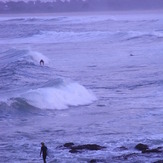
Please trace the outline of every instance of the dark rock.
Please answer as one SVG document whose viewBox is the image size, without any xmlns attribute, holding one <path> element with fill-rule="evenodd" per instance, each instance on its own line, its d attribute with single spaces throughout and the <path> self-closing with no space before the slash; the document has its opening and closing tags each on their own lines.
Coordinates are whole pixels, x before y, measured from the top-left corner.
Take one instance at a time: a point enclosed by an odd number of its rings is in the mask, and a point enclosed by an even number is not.
<svg viewBox="0 0 163 163">
<path fill-rule="evenodd" d="M 85 145 L 80 145 L 71 147 L 71 149 L 82 150 L 100 150 L 104 148 L 107 148 L 105 147 L 94 144 L 87 144 Z"/>
<path fill-rule="evenodd" d="M 159 147 L 156 149 L 162 150 L 163 148 L 163 147 Z"/>
<path fill-rule="evenodd" d="M 70 148 L 75 144 L 71 142 L 68 143 L 66 143 L 65 142 L 64 147 L 69 148 Z"/>
<path fill-rule="evenodd" d="M 90 160 L 90 163 L 94 163 L 98 162 L 94 159 Z"/>
<path fill-rule="evenodd" d="M 71 153 L 78 153 L 79 151 L 75 149 L 72 149 L 68 151 Z"/>
<path fill-rule="evenodd" d="M 137 153 L 132 153 L 124 155 L 123 156 L 124 160 L 128 160 L 128 158 L 132 157 L 137 156 Z"/>
<path fill-rule="evenodd" d="M 93 159 L 88 162 L 90 163 L 100 163 L 98 162 L 103 163 L 109 162 L 103 159 Z"/>
<path fill-rule="evenodd" d="M 78 145 L 74 145 L 74 143 L 70 142 L 69 143 L 65 143 L 62 147 L 61 145 L 62 148 L 65 147 L 71 150 L 69 150 L 70 153 L 74 153 L 81 152 L 81 150 L 100 150 L 104 148 L 107 148 L 99 145 L 93 144 Z"/>
<path fill-rule="evenodd" d="M 135 147 L 137 150 L 144 151 L 148 149 L 149 149 L 148 145 L 139 143 L 139 145 L 138 143 Z"/>
<path fill-rule="evenodd" d="M 113 150 L 118 151 L 123 151 L 128 150 L 128 148 L 124 146 L 120 146 L 122 147 L 117 147 Z"/>
<path fill-rule="evenodd" d="M 155 149 L 151 149 L 143 150 L 142 153 L 160 153 L 161 151 L 157 148 Z"/>
<path fill-rule="evenodd" d="M 129 149 L 123 146 L 122 146 L 118 148 L 121 150 L 127 150 Z"/>
<path fill-rule="evenodd" d="M 159 160 L 155 162 L 153 163 L 163 163 L 163 160 Z"/>
<path fill-rule="evenodd" d="M 114 158 L 120 160 L 118 159 L 127 160 L 132 158 L 133 159 L 134 157 L 138 157 L 139 154 L 137 153 L 130 153 L 128 154 L 124 154 L 120 156 L 112 157 Z"/>
<path fill-rule="evenodd" d="M 162 151 L 162 147 L 155 148 L 153 149 L 149 149 L 148 145 L 144 144 L 140 144 L 142 143 L 138 144 L 134 147 L 137 149 L 141 151 L 143 152 L 141 153 L 161 153 Z"/>
</svg>

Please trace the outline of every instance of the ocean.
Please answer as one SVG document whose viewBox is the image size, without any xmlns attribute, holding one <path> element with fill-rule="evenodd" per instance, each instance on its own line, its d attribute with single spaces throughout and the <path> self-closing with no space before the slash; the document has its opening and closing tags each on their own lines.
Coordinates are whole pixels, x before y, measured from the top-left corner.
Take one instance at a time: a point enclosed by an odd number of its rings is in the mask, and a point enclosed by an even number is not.
<svg viewBox="0 0 163 163">
<path fill-rule="evenodd" d="M 163 148 L 163 63 L 163 19 L 162 12 L 150 12 L 94 13 L 44 14 L 30 15 L 32 14 L 21 15 L 1 15 L 0 20 L 0 135 L 0 163 L 40 163 L 43 159 L 39 156 L 40 150 L 40 143 L 44 142 L 48 148 L 48 152 L 47 163 L 87 163 L 93 160 L 97 162 L 114 163 L 151 163 L 159 160 L 163 160 L 163 152 L 157 153 L 142 153 L 134 148 L 139 143 L 147 144 L 151 148 Z M 68 142 L 72 142 L 77 145 L 90 144 L 96 144 L 107 148 L 96 151 L 83 150 L 77 153 L 71 153 L 63 145 Z M 44 66 L 39 64 L 42 58 L 44 61 Z"/>
</svg>

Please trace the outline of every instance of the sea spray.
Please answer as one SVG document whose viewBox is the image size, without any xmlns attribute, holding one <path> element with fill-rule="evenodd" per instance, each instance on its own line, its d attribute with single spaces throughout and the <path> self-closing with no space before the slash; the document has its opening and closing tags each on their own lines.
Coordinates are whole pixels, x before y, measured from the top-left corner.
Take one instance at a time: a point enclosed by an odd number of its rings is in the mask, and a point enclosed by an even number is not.
<svg viewBox="0 0 163 163">
<path fill-rule="evenodd" d="M 88 90 L 83 86 L 77 83 L 70 83 L 66 85 L 61 85 L 58 87 L 47 87 L 35 89 L 29 91 L 23 94 L 22 93 L 22 97 L 26 99 L 30 104 L 36 107 L 44 109 L 65 109 L 69 107 L 67 106 L 73 106 L 86 105 L 91 103 L 96 100 L 96 98 L 94 94 L 89 90 Z"/>
</svg>

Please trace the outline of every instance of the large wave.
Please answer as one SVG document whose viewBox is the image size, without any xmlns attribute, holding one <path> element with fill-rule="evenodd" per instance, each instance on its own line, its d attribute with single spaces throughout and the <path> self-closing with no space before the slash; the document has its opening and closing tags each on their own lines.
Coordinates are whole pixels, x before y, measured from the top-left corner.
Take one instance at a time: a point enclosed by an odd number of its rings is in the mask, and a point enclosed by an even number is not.
<svg viewBox="0 0 163 163">
<path fill-rule="evenodd" d="M 28 44 L 37 43 L 65 43 L 70 42 L 68 43 L 74 42 L 72 43 L 81 42 L 100 42 L 102 41 L 107 42 L 128 41 L 133 40 L 133 41 L 137 40 L 141 40 L 145 41 L 154 40 L 159 41 L 163 39 L 163 34 L 161 25 L 162 21 L 157 18 L 152 16 L 150 19 L 140 18 L 140 16 L 136 15 L 136 19 L 132 19 L 133 16 L 129 17 L 127 15 L 117 16 L 118 17 L 111 15 L 107 16 L 101 15 L 96 15 L 94 16 L 81 16 L 77 17 L 73 16 L 40 16 L 24 17 L 26 16 L 0 18 L 0 21 L 2 21 L 1 26 L 2 29 L 0 33 L 0 44 L 20 44 L 25 43 L 23 44 L 30 43 Z M 158 25 L 158 30 L 156 30 L 150 25 L 153 24 Z M 80 28 L 83 26 L 83 22 L 85 24 L 84 28 Z M 92 27 L 92 23 L 96 24 Z M 18 25 L 14 24 L 20 24 Z"/>
<path fill-rule="evenodd" d="M 13 44 L 12 43 L 16 44 L 21 42 L 22 43 L 64 43 L 71 42 L 96 41 L 111 41 L 109 42 L 116 41 L 126 41 L 134 39 L 148 40 L 159 39 L 163 39 L 163 32 L 161 31 L 149 31 L 145 32 L 139 31 L 126 31 L 128 32 L 121 30 L 123 31 L 86 31 L 80 32 L 68 31 L 39 31 L 36 35 L 35 32 L 32 36 L 23 38 L 17 38 L 8 40 L 8 42 L 6 43 Z M 5 44 L 5 40 L 1 41 L 0 42 L 1 44 Z"/>
<path fill-rule="evenodd" d="M 47 66 L 40 66 L 39 63 L 40 59 L 44 59 L 45 63 L 49 63 L 49 59 L 41 53 L 33 51 L 27 50 L 20 50 L 12 49 L 5 52 L 3 52 L 0 58 L 3 64 L 0 68 L 0 88 L 2 88 L 0 91 L 1 103 L 0 107 L 6 103 L 6 105 L 11 106 L 16 103 L 18 104 L 13 106 L 22 106 L 22 103 L 26 103 L 30 106 L 45 109 L 65 109 L 69 107 L 69 106 L 73 106 L 84 105 L 92 103 L 96 98 L 92 92 L 88 90 L 83 86 L 76 82 L 56 75 L 54 68 Z"/>
<path fill-rule="evenodd" d="M 26 99 L 28 103 L 34 106 L 39 108 L 50 109 L 65 109 L 69 107 L 67 106 L 74 106 L 90 104 L 92 102 L 96 99 L 94 95 L 83 86 L 77 83 L 73 83 L 67 84 L 63 83 L 65 84 L 61 84 L 57 87 L 50 87 L 34 89 L 26 92 L 23 95 L 22 93 L 22 97 Z"/>
</svg>

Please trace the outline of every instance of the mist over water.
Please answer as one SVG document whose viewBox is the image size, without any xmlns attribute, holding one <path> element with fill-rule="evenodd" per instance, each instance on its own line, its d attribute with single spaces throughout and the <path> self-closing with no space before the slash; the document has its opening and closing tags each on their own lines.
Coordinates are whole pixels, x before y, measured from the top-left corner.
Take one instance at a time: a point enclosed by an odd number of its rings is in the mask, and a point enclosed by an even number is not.
<svg viewBox="0 0 163 163">
<path fill-rule="evenodd" d="M 86 163 L 93 159 L 100 160 L 103 162 L 153 162 L 162 159 L 162 153 L 151 154 L 142 154 L 134 148 L 137 143 L 147 143 L 151 148 L 163 146 L 162 124 L 162 110 L 163 106 L 162 99 L 163 94 L 162 51 L 163 32 L 162 28 L 163 20 L 161 12 L 139 13 L 123 12 L 125 13 L 106 13 L 101 14 L 97 13 L 86 15 L 50 15 L 41 15 L 34 16 L 28 15 L 22 16 L 18 15 L 14 17 L 8 16 L 0 18 L 0 43 L 1 47 L 0 52 L 0 136 L 0 154 L 1 162 L 15 163 L 22 162 L 27 163 L 31 162 L 35 163 L 43 161 L 39 156 L 40 148 L 40 142 L 44 141 L 48 148 L 49 154 L 46 162 L 73 162 L 77 162 Z M 99 151 L 83 151 L 80 153 L 72 154 L 66 149 L 59 147 L 68 142 L 73 142 L 76 144 L 98 144 L 107 148 Z M 45 63 L 44 67 L 39 64 L 42 58 Z M 126 147 L 128 150 L 121 150 L 121 147 Z M 124 157 L 128 155 L 127 161 Z"/>
</svg>

